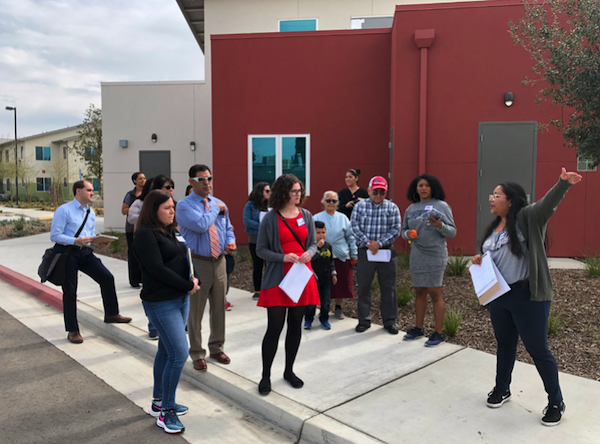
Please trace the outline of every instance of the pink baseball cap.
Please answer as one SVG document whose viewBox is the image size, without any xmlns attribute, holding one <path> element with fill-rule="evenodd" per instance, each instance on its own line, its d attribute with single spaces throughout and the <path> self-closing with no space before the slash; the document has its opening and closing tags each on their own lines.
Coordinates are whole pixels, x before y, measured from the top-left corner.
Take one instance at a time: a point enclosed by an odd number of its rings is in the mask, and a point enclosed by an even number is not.
<svg viewBox="0 0 600 444">
<path fill-rule="evenodd" d="M 369 188 L 374 189 L 383 189 L 387 191 L 388 189 L 387 181 L 382 177 L 380 176 L 375 176 L 370 180 L 369 184 Z"/>
</svg>

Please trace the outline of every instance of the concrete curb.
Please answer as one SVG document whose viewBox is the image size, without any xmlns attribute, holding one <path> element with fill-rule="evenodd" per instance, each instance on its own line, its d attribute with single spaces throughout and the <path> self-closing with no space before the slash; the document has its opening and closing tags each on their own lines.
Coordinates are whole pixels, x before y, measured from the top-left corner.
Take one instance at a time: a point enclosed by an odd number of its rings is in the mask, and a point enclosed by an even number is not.
<svg viewBox="0 0 600 444">
<path fill-rule="evenodd" d="M 199 372 L 194 369 L 192 363 L 187 361 L 182 376 L 185 380 L 208 392 L 236 405 L 262 420 L 295 437 L 296 442 L 326 444 L 377 443 L 381 442 L 332 418 L 272 391 L 268 397 L 259 396 L 257 389 L 257 384 L 230 371 L 221 365 L 211 365 L 208 372 Z M 153 360 L 157 349 L 157 342 L 147 340 L 147 332 L 129 324 L 108 324 L 103 322 L 103 313 L 79 300 L 78 309 L 78 317 L 81 323 L 103 336 L 108 337 Z M 19 273 L 0 265 L 0 278 L 13 286 L 55 308 L 62 312 L 62 293 Z"/>
</svg>

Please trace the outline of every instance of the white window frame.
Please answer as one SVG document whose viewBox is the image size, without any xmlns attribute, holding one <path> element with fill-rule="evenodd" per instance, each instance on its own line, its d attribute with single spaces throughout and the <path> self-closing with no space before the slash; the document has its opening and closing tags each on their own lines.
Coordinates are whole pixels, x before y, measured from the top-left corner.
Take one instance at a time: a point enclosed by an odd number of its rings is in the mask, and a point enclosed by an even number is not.
<svg viewBox="0 0 600 444">
<path fill-rule="evenodd" d="M 278 32 L 284 32 L 282 31 L 281 30 L 281 22 L 302 21 L 311 20 L 315 20 L 316 28 L 315 30 L 319 30 L 319 19 L 317 18 L 295 18 L 291 19 L 279 19 L 278 22 Z M 312 32 L 310 31 L 294 31 L 297 32 Z M 288 32 L 290 31 L 285 31 Z"/>
<path fill-rule="evenodd" d="M 306 166 L 306 179 L 304 184 L 306 191 L 306 196 L 310 196 L 310 173 L 311 157 L 310 153 L 311 149 L 310 134 L 253 134 L 248 136 L 248 194 L 253 190 L 253 170 L 252 147 L 252 142 L 253 138 L 276 138 L 275 155 L 275 179 L 276 179 L 283 174 L 282 155 L 282 139 L 285 137 L 302 137 L 306 138 Z"/>
<path fill-rule="evenodd" d="M 577 171 L 582 172 L 590 172 L 597 171 L 597 167 L 592 168 L 588 166 L 590 162 L 590 161 L 584 158 L 581 158 L 578 154 L 577 159 Z M 586 166 L 585 167 L 580 169 L 580 164 L 582 163 Z"/>
</svg>

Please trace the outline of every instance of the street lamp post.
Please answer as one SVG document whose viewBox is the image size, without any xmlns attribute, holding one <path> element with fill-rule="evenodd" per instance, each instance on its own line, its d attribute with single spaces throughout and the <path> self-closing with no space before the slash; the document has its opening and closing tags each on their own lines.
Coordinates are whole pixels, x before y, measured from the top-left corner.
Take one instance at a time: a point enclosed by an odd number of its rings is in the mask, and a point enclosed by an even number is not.
<svg viewBox="0 0 600 444">
<path fill-rule="evenodd" d="M 16 206 L 18 207 L 19 203 L 18 190 L 18 152 L 17 129 L 17 108 L 15 107 L 6 106 L 5 109 L 10 111 L 14 111 L 15 138 L 15 163 L 16 167 L 15 172 L 15 180 L 16 200 Z"/>
</svg>

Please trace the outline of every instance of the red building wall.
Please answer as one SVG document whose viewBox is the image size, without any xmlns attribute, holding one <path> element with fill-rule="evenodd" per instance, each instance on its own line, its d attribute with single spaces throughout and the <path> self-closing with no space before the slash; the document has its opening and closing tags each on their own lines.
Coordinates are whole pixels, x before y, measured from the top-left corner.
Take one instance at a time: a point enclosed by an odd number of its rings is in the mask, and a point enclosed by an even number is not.
<svg viewBox="0 0 600 444">
<path fill-rule="evenodd" d="M 324 190 L 343 190 L 345 171 L 350 168 L 362 168 L 361 184 L 366 187 L 370 177 L 378 174 L 387 175 L 389 168 L 390 29 L 382 30 L 290 33 L 212 36 L 213 167 L 215 178 L 215 195 L 227 202 L 239 244 L 247 243 L 242 220 L 242 211 L 248 195 L 248 156 L 247 135 L 252 134 L 311 134 L 311 194 L 304 206 L 314 213 L 321 211 L 321 200 Z"/>
<path fill-rule="evenodd" d="M 333 31 L 212 36 L 213 118 L 213 142 L 215 194 L 229 205 L 239 244 L 248 240 L 243 231 L 242 212 L 247 196 L 247 135 L 252 134 L 311 134 L 311 195 L 304 206 L 314 213 L 321 210 L 320 200 L 324 190 L 344 188 L 344 172 L 349 168 L 362 168 L 361 184 L 365 187 L 372 175 L 386 175 L 390 170 L 388 145 L 390 128 L 394 127 L 393 196 L 403 214 L 409 203 L 404 196 L 409 183 L 418 174 L 420 53 L 414 41 L 415 30 L 435 29 L 435 38 L 428 55 L 427 146 L 426 171 L 439 177 L 444 186 L 457 223 L 458 236 L 448 244 L 450 248 L 464 248 L 467 253 L 474 253 L 476 247 L 478 128 L 479 122 L 520 121 L 546 122 L 561 116 L 562 110 L 547 103 L 535 105 L 537 89 L 524 87 L 520 82 L 531 73 L 532 60 L 522 47 L 516 47 L 508 32 L 508 21 L 517 21 L 523 13 L 522 5 L 513 1 L 397 6 L 393 30 Z M 582 173 L 585 181 L 571 189 L 549 224 L 553 242 L 550 254 L 554 256 L 579 256 L 600 251 L 600 236 L 595 223 L 600 217 L 600 208 L 594 204 L 600 185 L 599 172 Z M 553 128 L 537 135 L 536 199 L 540 198 L 557 180 L 562 166 L 575 171 L 577 160 L 573 151 L 563 146 L 563 136 Z M 508 90 L 515 94 L 515 102 L 511 108 L 504 106 L 503 97 Z"/>
<path fill-rule="evenodd" d="M 452 206 L 458 230 L 458 236 L 448 244 L 450 248 L 465 248 L 468 253 L 475 252 L 477 212 L 478 122 L 517 121 L 547 121 L 561 117 L 561 109 L 546 103 L 535 105 L 537 89 L 523 86 L 520 81 L 531 75 L 532 59 L 523 48 L 515 45 L 508 32 L 508 21 L 517 22 L 524 12 L 521 3 L 477 2 L 415 6 L 397 6 L 394 23 L 392 63 L 396 65 L 391 89 L 397 93 L 392 98 L 391 125 L 395 127 L 395 158 L 393 169 L 398 196 L 404 196 L 409 183 L 418 173 L 419 133 L 419 99 L 420 51 L 414 42 L 415 31 L 421 29 L 435 29 L 435 39 L 428 51 L 427 151 L 426 171 L 438 177 L 446 190 L 448 203 Z M 582 256 L 585 243 L 600 251 L 599 236 L 588 227 L 598 215 L 598 209 L 586 202 L 587 189 L 598 189 L 598 173 L 584 173 L 583 183 L 571 189 L 550 223 L 553 245 L 549 254 L 556 256 Z M 576 167 L 576 156 L 572 150 L 564 147 L 562 134 L 552 128 L 537 135 L 536 199 L 540 198 L 557 181 L 562 166 L 574 171 Z M 513 91 L 515 98 L 514 106 L 506 107 L 502 101 L 506 91 Z M 402 210 L 409 204 L 408 200 L 396 198 L 396 202 Z M 566 237 L 566 231 L 574 233 Z"/>
</svg>

